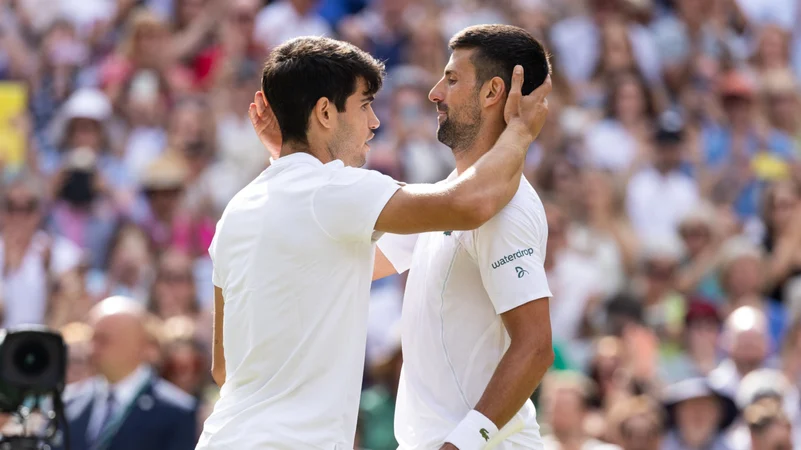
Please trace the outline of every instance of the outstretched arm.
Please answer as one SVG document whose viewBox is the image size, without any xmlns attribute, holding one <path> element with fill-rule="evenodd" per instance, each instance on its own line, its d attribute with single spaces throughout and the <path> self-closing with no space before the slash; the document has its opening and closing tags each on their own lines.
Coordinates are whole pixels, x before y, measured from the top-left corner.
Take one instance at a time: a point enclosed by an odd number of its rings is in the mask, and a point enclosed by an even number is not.
<svg viewBox="0 0 801 450">
<path fill-rule="evenodd" d="M 480 158 L 476 163 L 454 180 L 434 185 L 428 184 L 405 185 L 395 193 L 382 210 L 375 224 L 375 230 L 401 234 L 411 234 L 430 231 L 475 229 L 490 219 L 508 203 L 517 191 L 527 151 L 531 143 L 538 135 L 547 117 L 548 108 L 546 96 L 551 92 L 550 75 L 542 85 L 528 95 L 523 96 L 521 91 L 524 75 L 522 66 L 516 66 L 504 111 L 507 127 L 491 150 Z M 270 151 L 274 158 L 280 156 L 281 135 L 273 114 L 262 93 L 257 93 L 249 110 L 251 120 L 262 142 Z"/>
<path fill-rule="evenodd" d="M 375 226 L 376 230 L 402 234 L 450 230 L 469 230 L 477 228 L 494 216 L 510 201 L 518 189 L 526 154 L 531 143 L 538 135 L 546 119 L 548 110 L 546 97 L 551 89 L 550 77 L 539 87 L 526 97 L 521 92 L 524 74 L 522 66 L 516 66 L 504 111 L 507 126 L 492 149 L 454 180 L 434 185 L 428 184 L 407 185 L 398 190 L 386 205 L 380 215 Z"/>
</svg>

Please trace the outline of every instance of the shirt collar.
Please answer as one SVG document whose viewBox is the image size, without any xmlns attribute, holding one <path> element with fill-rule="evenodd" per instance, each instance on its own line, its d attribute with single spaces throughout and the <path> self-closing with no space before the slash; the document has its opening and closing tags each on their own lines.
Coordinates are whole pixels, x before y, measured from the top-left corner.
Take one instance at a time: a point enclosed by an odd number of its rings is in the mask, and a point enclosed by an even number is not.
<svg viewBox="0 0 801 450">
<path fill-rule="evenodd" d="M 140 365 L 137 369 L 125 378 L 113 385 L 109 385 L 105 378 L 100 378 L 101 387 L 100 392 L 103 397 L 106 397 L 110 388 L 114 390 L 115 400 L 118 405 L 126 405 L 132 402 L 143 385 L 147 382 L 150 377 L 151 371 L 146 365 Z"/>
<path fill-rule="evenodd" d="M 270 157 L 270 162 L 271 166 L 275 165 L 290 164 L 301 163 L 319 165 L 324 165 L 320 160 L 308 153 L 302 152 L 297 152 L 288 155 L 282 156 L 276 159 Z"/>
<path fill-rule="evenodd" d="M 336 159 L 324 165 L 317 157 L 305 152 L 296 152 L 294 153 L 277 158 L 269 157 L 270 166 L 277 166 L 293 164 L 309 164 L 318 166 L 329 165 L 345 165 L 341 160 Z"/>
</svg>

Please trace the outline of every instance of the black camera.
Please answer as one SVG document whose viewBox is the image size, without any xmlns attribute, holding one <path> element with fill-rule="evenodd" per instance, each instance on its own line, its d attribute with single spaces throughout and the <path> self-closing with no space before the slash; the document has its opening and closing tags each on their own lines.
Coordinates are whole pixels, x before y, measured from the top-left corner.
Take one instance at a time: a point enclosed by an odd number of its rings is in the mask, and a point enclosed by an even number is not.
<svg viewBox="0 0 801 450">
<path fill-rule="evenodd" d="M 45 415 L 55 424 L 60 415 L 63 420 L 63 407 L 61 396 L 65 386 L 67 359 L 67 347 L 61 335 L 44 327 L 36 326 L 27 326 L 10 330 L 0 330 L 0 412 L 17 414 L 24 422 L 32 412 L 40 412 L 44 403 L 52 403 L 52 410 Z M 0 450 L 45 449 L 50 448 L 50 441 L 55 434 L 57 428 L 49 427 L 50 432 L 43 436 L 3 436 L 0 440 Z"/>
</svg>

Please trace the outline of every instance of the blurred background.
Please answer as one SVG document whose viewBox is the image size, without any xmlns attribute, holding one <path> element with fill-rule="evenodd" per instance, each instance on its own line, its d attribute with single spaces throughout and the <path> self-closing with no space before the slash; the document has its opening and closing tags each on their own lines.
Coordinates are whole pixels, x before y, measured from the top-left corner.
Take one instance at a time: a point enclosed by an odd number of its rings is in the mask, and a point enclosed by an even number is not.
<svg viewBox="0 0 801 450">
<path fill-rule="evenodd" d="M 426 96 L 448 62 L 448 38 L 463 27 L 488 22 L 523 26 L 546 44 L 555 66 L 548 123 L 530 152 L 525 173 L 545 202 L 550 235 L 546 267 L 554 297 L 551 302 L 556 362 L 534 397 L 549 449 L 726 449 L 788 450 L 801 447 L 801 101 L 801 1 L 783 0 L 0 0 L 0 162 L 2 179 L 0 223 L 0 321 L 4 327 L 38 322 L 61 330 L 69 345 L 69 382 L 94 376 L 87 311 L 110 294 L 130 296 L 149 308 L 153 367 L 166 379 L 199 400 L 198 427 L 219 395 L 210 377 L 212 284 L 208 249 L 216 222 L 229 199 L 270 163 L 251 126 L 246 111 L 259 84 L 260 67 L 270 49 L 291 37 L 323 34 L 348 40 L 386 62 L 389 77 L 375 105 L 381 123 L 367 166 L 407 182 L 436 182 L 455 167 L 450 150 L 437 142 L 435 113 Z M 370 450 L 395 450 L 392 419 L 401 358 L 398 326 L 405 277 L 395 276 L 373 284 L 359 445 Z"/>
</svg>

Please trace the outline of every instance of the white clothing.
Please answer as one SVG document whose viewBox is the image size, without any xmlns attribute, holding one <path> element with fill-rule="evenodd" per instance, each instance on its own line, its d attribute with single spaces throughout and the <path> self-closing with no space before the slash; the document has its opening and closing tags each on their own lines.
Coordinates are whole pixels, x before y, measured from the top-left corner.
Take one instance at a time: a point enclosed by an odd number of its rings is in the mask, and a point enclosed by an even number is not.
<svg viewBox="0 0 801 450">
<path fill-rule="evenodd" d="M 378 172 L 346 167 L 338 160 L 325 164 L 310 155 L 299 153 L 280 157 L 232 199 L 222 215 L 209 251 L 214 263 L 213 283 L 223 290 L 224 306 L 223 340 L 225 352 L 226 377 L 220 397 L 205 424 L 197 449 L 218 449 L 328 450 L 353 448 L 364 363 L 369 294 L 374 262 L 374 226 L 379 215 L 400 184 Z"/>
<path fill-rule="evenodd" d="M 640 239 L 644 242 L 652 241 L 657 238 L 678 238 L 678 226 L 684 217 L 696 207 L 700 197 L 696 182 L 688 176 L 678 171 L 672 171 L 667 174 L 662 174 L 653 168 L 647 168 L 634 175 L 629 182 L 627 187 L 626 204 L 627 212 L 632 224 Z"/>
<path fill-rule="evenodd" d="M 254 38 L 263 44 L 266 48 L 271 49 L 293 38 L 304 36 L 332 36 L 331 26 L 314 10 L 305 15 L 300 15 L 290 1 L 281 0 L 264 7 L 255 17 Z"/>
<path fill-rule="evenodd" d="M 81 261 L 83 253 L 81 249 L 69 240 L 61 237 L 51 237 L 43 231 L 36 231 L 19 267 L 4 276 L 0 285 L 0 295 L 4 304 L 4 315 L 3 328 L 11 328 L 27 324 L 44 324 L 48 301 L 48 275 L 59 276 L 77 267 Z M 6 273 L 4 264 L 5 258 L 4 253 L 5 249 L 4 242 L 0 238 L 0 273 Z M 49 267 L 45 267 L 46 263 L 45 258 L 49 250 L 50 254 Z"/>
<path fill-rule="evenodd" d="M 638 142 L 617 120 L 606 119 L 600 122 L 590 128 L 586 134 L 585 141 L 589 162 L 595 167 L 601 169 L 606 169 L 616 172 L 621 172 L 630 168 L 638 152 Z"/>
<path fill-rule="evenodd" d="M 413 254 L 403 248 L 405 237 L 386 234 L 379 242 L 379 247 L 399 273 L 409 269 L 401 321 L 404 364 L 401 376 L 395 414 L 395 434 L 401 450 L 438 450 L 451 431 L 478 402 L 511 341 L 499 315 L 533 300 L 551 297 L 543 266 L 547 239 L 547 224 L 542 203 L 531 185 L 523 178 L 517 193 L 510 203 L 492 219 L 476 230 L 426 233 L 419 235 Z M 505 441 L 531 450 L 542 447 L 534 404 L 529 400 L 508 426 L 522 429 Z"/>
</svg>

